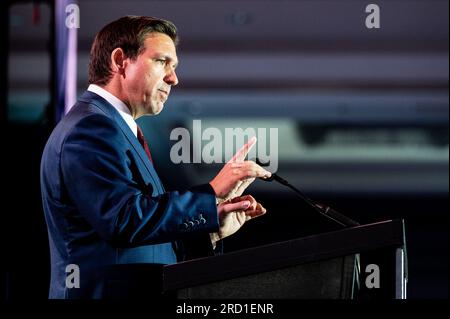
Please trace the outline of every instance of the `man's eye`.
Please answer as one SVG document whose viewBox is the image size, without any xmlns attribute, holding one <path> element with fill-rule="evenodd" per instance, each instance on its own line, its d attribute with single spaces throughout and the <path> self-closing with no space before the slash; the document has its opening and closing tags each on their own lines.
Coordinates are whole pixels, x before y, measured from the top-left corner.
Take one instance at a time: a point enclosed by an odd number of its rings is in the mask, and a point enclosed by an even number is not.
<svg viewBox="0 0 450 319">
<path fill-rule="evenodd" d="M 156 61 L 162 64 L 163 65 L 165 65 L 166 61 L 165 59 L 157 59 Z"/>
</svg>

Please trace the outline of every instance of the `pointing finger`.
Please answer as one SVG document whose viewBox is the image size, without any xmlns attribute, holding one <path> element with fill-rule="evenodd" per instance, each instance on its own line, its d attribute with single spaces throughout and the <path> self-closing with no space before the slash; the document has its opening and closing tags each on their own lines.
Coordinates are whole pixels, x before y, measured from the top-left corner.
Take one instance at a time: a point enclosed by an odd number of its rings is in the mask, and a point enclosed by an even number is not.
<svg viewBox="0 0 450 319">
<path fill-rule="evenodd" d="M 256 144 L 257 139 L 254 135 L 240 150 L 239 149 L 236 153 L 229 161 L 230 162 L 240 162 L 244 161 L 245 158 L 252 147 Z"/>
</svg>

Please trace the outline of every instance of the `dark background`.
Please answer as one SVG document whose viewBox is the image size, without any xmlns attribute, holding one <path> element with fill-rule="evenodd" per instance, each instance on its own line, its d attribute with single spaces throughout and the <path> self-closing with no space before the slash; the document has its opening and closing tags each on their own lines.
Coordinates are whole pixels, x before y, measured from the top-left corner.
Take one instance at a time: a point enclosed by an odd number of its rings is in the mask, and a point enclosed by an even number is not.
<svg viewBox="0 0 450 319">
<path fill-rule="evenodd" d="M 86 70 L 89 47 L 96 32 L 106 23 L 125 14 L 144 14 L 167 18 L 177 25 L 181 33 L 179 84 L 161 116 L 139 120 L 150 143 L 158 170 L 168 190 L 210 181 L 221 165 L 173 164 L 169 159 L 171 130 L 176 127 L 189 127 L 195 118 L 229 127 L 246 124 L 250 127 L 278 127 L 280 143 L 278 173 L 319 202 L 324 202 L 361 223 L 397 218 L 405 218 L 409 273 L 408 298 L 448 298 L 448 1 L 377 1 L 381 8 L 381 29 L 368 31 L 364 25 L 366 2 L 360 1 L 190 1 L 80 1 L 81 27 L 78 32 L 78 94 L 86 88 Z M 1 283 L 2 295 L 10 301 L 24 298 L 47 299 L 49 277 L 49 257 L 46 227 L 40 202 L 39 165 L 43 146 L 54 125 L 54 80 L 52 76 L 52 35 L 51 2 L 38 5 L 40 18 L 35 21 L 36 5 L 21 1 L 2 4 L 2 35 L 9 40 L 1 60 L 2 90 L 1 127 L 5 145 L 2 154 L 4 190 L 2 194 L 2 261 Z M 225 250 L 230 251 L 335 230 L 336 226 L 316 214 L 280 185 L 257 181 L 248 189 L 268 210 L 267 215 L 251 222 L 238 233 L 225 240 Z"/>
</svg>

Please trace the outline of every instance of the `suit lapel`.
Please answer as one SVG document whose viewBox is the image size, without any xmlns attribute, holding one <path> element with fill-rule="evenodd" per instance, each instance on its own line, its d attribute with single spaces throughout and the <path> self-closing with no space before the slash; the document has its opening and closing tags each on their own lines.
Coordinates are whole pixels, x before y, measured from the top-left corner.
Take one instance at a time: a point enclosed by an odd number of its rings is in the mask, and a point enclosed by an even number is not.
<svg viewBox="0 0 450 319">
<path fill-rule="evenodd" d="M 80 100 L 85 102 L 96 106 L 101 109 L 104 113 L 114 120 L 119 126 L 125 136 L 136 152 L 140 158 L 146 169 L 153 181 L 153 185 L 157 186 L 159 194 L 164 192 L 162 184 L 155 170 L 153 165 L 147 155 L 144 149 L 128 125 L 119 113 L 111 104 L 101 97 L 94 93 L 89 91 L 87 91 L 81 96 Z"/>
</svg>

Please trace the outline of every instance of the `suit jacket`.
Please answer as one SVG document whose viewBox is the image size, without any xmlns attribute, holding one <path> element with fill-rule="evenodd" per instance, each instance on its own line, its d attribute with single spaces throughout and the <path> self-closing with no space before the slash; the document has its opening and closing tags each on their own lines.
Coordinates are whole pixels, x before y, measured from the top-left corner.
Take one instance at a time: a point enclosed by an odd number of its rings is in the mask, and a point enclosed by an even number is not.
<svg viewBox="0 0 450 319">
<path fill-rule="evenodd" d="M 137 139 L 116 109 L 105 100 L 94 93 L 86 91 L 67 115 L 58 124 L 50 136 L 43 152 L 41 164 L 41 189 L 44 212 L 48 228 L 51 262 L 50 298 L 102 298 L 105 294 L 104 270 L 116 265 L 135 263 L 170 264 L 189 254 L 186 250 L 187 245 L 177 240 L 186 239 L 187 243 L 197 242 L 194 235 L 205 236 L 204 249 L 194 245 L 196 249 L 206 253 L 211 247 L 208 234 L 219 229 L 215 193 L 209 184 L 182 191 L 166 192 L 151 162 Z M 69 288 L 65 281 L 69 274 L 74 274 L 69 265 L 78 265 L 80 283 L 79 288 Z"/>
</svg>

